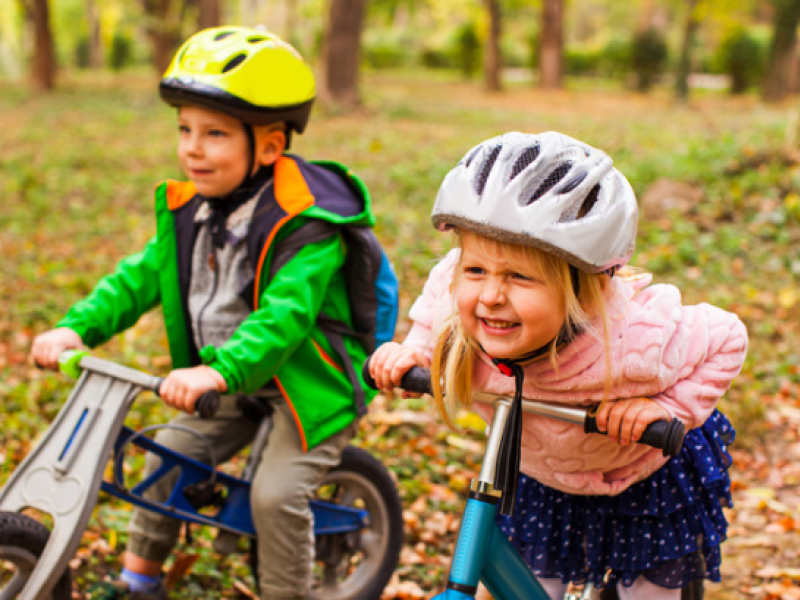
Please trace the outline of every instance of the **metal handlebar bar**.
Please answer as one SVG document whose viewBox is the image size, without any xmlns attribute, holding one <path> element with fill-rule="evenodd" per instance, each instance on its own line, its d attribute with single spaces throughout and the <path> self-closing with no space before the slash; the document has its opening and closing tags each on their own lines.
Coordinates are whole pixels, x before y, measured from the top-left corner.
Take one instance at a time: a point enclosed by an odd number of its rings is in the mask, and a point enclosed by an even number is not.
<svg viewBox="0 0 800 600">
<path fill-rule="evenodd" d="M 598 429 L 595 414 L 596 407 L 575 407 L 523 399 L 523 412 L 553 418 L 582 426 L 585 432 L 606 435 Z M 684 423 L 676 418 L 669 420 L 660 420 L 649 424 L 637 443 L 644 444 L 662 450 L 664 457 L 676 456 L 681 450 L 686 432 Z M 413 367 L 403 376 L 400 387 L 407 391 L 418 393 L 431 393 L 431 381 L 430 370 L 422 367 Z M 477 401 L 491 403 L 499 402 L 510 403 L 512 399 L 507 396 L 475 391 L 472 398 Z M 363 365 L 362 372 L 365 383 L 373 389 L 377 389 L 376 383 L 369 373 L 369 356 Z"/>
</svg>

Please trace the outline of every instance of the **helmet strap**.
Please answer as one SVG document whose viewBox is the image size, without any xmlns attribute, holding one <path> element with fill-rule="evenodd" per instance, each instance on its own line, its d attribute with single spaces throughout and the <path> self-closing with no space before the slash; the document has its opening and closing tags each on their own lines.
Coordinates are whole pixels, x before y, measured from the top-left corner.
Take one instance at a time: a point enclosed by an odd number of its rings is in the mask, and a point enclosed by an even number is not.
<svg viewBox="0 0 800 600">
<path fill-rule="evenodd" d="M 243 125 L 247 139 L 248 146 L 247 151 L 248 155 L 247 160 L 247 167 L 244 179 L 242 181 L 238 187 L 241 188 L 249 188 L 255 176 L 254 170 L 256 154 L 256 144 L 254 128 L 250 123 L 243 122 Z"/>
</svg>

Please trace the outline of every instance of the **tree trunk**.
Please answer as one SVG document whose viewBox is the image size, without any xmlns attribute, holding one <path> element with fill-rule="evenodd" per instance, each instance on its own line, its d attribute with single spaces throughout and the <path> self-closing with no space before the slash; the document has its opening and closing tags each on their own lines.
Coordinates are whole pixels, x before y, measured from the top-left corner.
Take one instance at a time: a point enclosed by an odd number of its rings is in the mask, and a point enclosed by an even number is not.
<svg viewBox="0 0 800 600">
<path fill-rule="evenodd" d="M 99 10 L 95 0 L 87 0 L 86 9 L 88 28 L 88 63 L 91 68 L 98 68 L 102 66 L 102 59 L 100 39 L 100 25 Z"/>
<path fill-rule="evenodd" d="M 329 100 L 347 109 L 357 107 L 360 102 L 358 85 L 361 38 L 366 2 L 368 0 L 331 0 L 328 26 L 325 44 L 325 60 L 323 76 L 323 95 Z"/>
<path fill-rule="evenodd" d="M 147 18 L 145 28 L 152 45 L 154 66 L 159 75 L 163 74 L 169 66 L 173 55 L 181 41 L 180 36 L 180 23 L 184 5 L 178 6 L 170 0 L 141 0 Z"/>
<path fill-rule="evenodd" d="M 786 87 L 787 94 L 795 94 L 800 92 L 800 43 L 796 41 L 790 56 L 789 59 L 788 73 Z"/>
<path fill-rule="evenodd" d="M 199 0 L 199 8 L 197 25 L 199 30 L 215 27 L 219 27 L 222 23 L 222 12 L 220 0 Z"/>
<path fill-rule="evenodd" d="M 792 61 L 792 54 L 797 41 L 796 29 L 800 20 L 800 0 L 773 0 L 774 13 L 773 24 L 773 37 L 771 47 L 769 63 L 763 89 L 763 96 L 766 101 L 779 101 L 787 95 L 787 82 L 790 78 L 789 71 Z"/>
<path fill-rule="evenodd" d="M 285 19 L 284 26 L 285 32 L 284 36 L 287 41 L 296 47 L 298 46 L 298 36 L 297 29 L 298 17 L 297 12 L 298 8 L 298 4 L 297 0 L 284 0 Z"/>
<path fill-rule="evenodd" d="M 540 86 L 546 89 L 558 89 L 562 88 L 563 72 L 563 0 L 544 0 L 539 40 L 540 46 L 539 56 Z"/>
<path fill-rule="evenodd" d="M 31 68 L 31 80 L 35 88 L 44 91 L 55 89 L 55 82 L 56 66 L 53 35 L 50 25 L 49 8 L 48 0 L 34 0 L 28 1 L 22 0 L 21 4 L 25 15 L 33 30 L 35 46 Z"/>
<path fill-rule="evenodd" d="M 676 95 L 677 99 L 683 102 L 687 101 L 689 96 L 689 77 L 692 67 L 691 52 L 695 34 L 698 24 L 695 8 L 698 0 L 688 0 L 687 5 L 687 12 L 684 30 L 684 34 L 676 78 Z"/>
<path fill-rule="evenodd" d="M 485 42 L 483 59 L 484 81 L 485 88 L 489 91 L 496 92 L 502 89 L 501 77 L 502 63 L 502 56 L 500 44 L 501 34 L 502 29 L 501 24 L 502 18 L 500 6 L 498 0 L 484 0 L 489 19 L 489 25 L 488 36 Z"/>
</svg>

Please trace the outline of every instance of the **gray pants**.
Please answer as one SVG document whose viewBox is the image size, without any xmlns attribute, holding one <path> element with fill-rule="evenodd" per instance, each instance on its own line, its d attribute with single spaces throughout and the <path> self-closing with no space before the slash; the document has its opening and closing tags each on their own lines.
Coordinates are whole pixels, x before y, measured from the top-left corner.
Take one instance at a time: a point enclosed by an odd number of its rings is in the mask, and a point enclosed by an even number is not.
<svg viewBox="0 0 800 600">
<path fill-rule="evenodd" d="M 276 403 L 273 418 L 273 428 L 252 483 L 251 506 L 253 521 L 258 534 L 259 582 L 262 599 L 299 600 L 306 598 L 311 584 L 314 550 L 313 515 L 309 507 L 309 500 L 330 468 L 338 464 L 342 452 L 357 431 L 357 422 L 307 452 L 303 452 L 299 434 L 290 408 L 282 401 Z M 259 425 L 244 416 L 235 404 L 235 397 L 223 397 L 217 417 L 205 419 L 183 413 L 170 422 L 192 428 L 206 436 L 214 446 L 218 463 L 227 461 L 252 440 Z M 129 527 L 128 552 L 148 560 L 162 562 L 166 560 L 178 539 L 181 522 L 144 509 L 134 508 Z M 159 443 L 203 462 L 208 462 L 207 448 L 196 436 L 172 429 L 163 429 L 155 437 Z M 174 470 L 147 492 L 147 497 L 162 501 L 166 499 L 178 474 Z M 153 472 L 161 463 L 158 457 L 147 454 L 145 476 Z"/>
</svg>

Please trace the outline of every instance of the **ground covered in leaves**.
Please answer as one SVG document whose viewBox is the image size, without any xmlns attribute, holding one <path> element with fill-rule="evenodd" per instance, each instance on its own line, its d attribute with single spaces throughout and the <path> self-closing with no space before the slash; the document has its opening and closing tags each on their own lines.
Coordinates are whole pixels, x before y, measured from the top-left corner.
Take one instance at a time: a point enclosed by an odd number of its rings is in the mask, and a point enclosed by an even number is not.
<svg viewBox="0 0 800 600">
<path fill-rule="evenodd" d="M 485 94 L 476 83 L 428 73 L 369 74 L 365 82 L 365 109 L 349 116 L 317 107 L 307 135 L 296 138 L 294 150 L 306 157 L 339 159 L 360 174 L 372 192 L 379 221 L 377 229 L 399 274 L 403 291 L 401 315 L 405 315 L 431 266 L 451 242 L 430 228 L 428 215 L 441 178 L 474 143 L 503 132 L 559 130 L 605 149 L 631 181 L 643 212 L 634 263 L 682 289 L 686 303 L 707 301 L 738 313 L 747 325 L 752 342 L 745 368 L 721 405 L 740 432 L 734 450 L 734 507 L 728 511 L 731 527 L 724 547 L 723 581 L 707 587 L 707 598 L 800 599 L 800 358 L 800 171 L 796 149 L 785 144 L 797 111 L 796 103 L 767 107 L 754 98 L 698 93 L 687 105 L 676 105 L 665 90 L 644 97 L 622 90 L 593 91 L 591 82 L 573 81 L 569 91 L 546 93 L 519 85 L 499 94 Z M 71 384 L 61 376 L 35 370 L 26 358 L 33 336 L 49 327 L 121 257 L 138 248 L 153 234 L 151 188 L 159 180 L 181 177 L 174 155 L 174 113 L 159 102 L 150 73 L 83 74 L 64 77 L 59 92 L 37 96 L 20 87 L 6 87 L 0 99 L 0 255 L 0 411 L 0 485 L 28 452 L 62 405 Z M 426 598 L 441 586 L 451 554 L 466 487 L 479 468 L 484 424 L 467 415 L 456 432 L 444 427 L 428 401 L 380 397 L 365 420 L 357 443 L 371 450 L 395 475 L 404 505 L 406 538 L 400 565 L 384 596 L 385 600 Z M 168 581 L 176 598 L 253 597 L 245 555 L 218 559 L 207 533 L 197 532 L 194 545 L 181 545 L 169 565 Z M 117 572 L 130 508 L 102 497 L 72 563 L 76 598 L 107 572 Z M 151 372 L 163 374 L 170 368 L 158 312 L 146 316 L 134 328 L 97 351 L 100 355 Z M 171 416 L 154 396 L 144 395 L 127 418 L 132 427 L 164 421 Z M 136 457 L 128 465 L 132 477 L 142 468 Z M 396 334 L 401 340 L 409 324 L 403 318 Z"/>
</svg>

